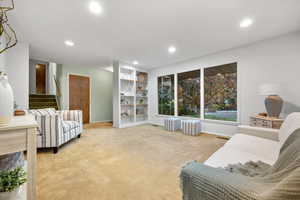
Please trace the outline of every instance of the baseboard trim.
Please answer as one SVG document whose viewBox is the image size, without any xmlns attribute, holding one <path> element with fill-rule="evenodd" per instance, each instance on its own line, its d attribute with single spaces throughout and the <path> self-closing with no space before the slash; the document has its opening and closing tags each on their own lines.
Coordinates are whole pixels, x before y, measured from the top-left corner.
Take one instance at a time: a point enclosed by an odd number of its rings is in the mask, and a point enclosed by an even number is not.
<svg viewBox="0 0 300 200">
<path fill-rule="evenodd" d="M 112 123 L 114 121 L 110 120 L 104 120 L 102 121 L 90 121 L 90 124 L 95 123 L 106 123 L 111 122 Z"/>
<path fill-rule="evenodd" d="M 88 129 L 99 128 L 108 127 L 112 127 L 113 123 L 112 125 L 112 121 L 107 121 L 103 122 L 104 121 L 100 122 L 94 122 L 86 124 L 84 124 L 84 129 Z"/>
</svg>

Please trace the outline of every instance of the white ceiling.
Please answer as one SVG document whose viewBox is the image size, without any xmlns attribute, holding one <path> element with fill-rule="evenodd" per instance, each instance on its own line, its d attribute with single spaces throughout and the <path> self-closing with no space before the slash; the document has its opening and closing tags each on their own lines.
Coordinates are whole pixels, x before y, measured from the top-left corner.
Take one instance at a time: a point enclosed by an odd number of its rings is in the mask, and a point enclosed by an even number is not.
<svg viewBox="0 0 300 200">
<path fill-rule="evenodd" d="M 30 54 L 32 58 L 47 60 L 64 64 L 73 64 L 85 66 L 110 66 L 113 58 L 128 62 L 138 60 L 142 67 L 151 68 L 162 66 L 227 49 L 251 43 L 290 32 L 300 30 L 300 0 L 162 0 L 98 0 L 103 6 L 104 14 L 97 16 L 91 14 L 88 9 L 89 0 L 15 0 L 16 9 L 9 15 L 10 21 L 17 31 L 19 39 L 30 44 Z M 244 17 L 250 17 L 254 19 L 254 24 L 247 29 L 240 29 L 239 24 Z M 169 45 L 175 45 L 178 50 L 173 56 L 168 55 L 167 49 Z M 67 47 L 63 42 L 68 39 L 75 42 L 75 47 Z"/>
</svg>

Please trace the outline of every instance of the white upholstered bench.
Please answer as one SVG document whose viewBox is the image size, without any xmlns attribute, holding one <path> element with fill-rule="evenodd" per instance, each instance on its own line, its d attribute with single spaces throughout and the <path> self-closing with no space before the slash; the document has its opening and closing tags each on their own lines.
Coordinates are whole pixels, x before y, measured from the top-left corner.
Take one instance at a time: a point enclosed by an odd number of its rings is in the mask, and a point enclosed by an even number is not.
<svg viewBox="0 0 300 200">
<path fill-rule="evenodd" d="M 184 134 L 193 136 L 197 136 L 201 134 L 201 121 L 199 120 L 182 120 L 181 125 L 182 130 Z"/>
<path fill-rule="evenodd" d="M 176 131 L 180 129 L 181 127 L 181 120 L 177 118 L 168 118 L 164 119 L 164 126 L 166 130 L 171 131 Z"/>
</svg>

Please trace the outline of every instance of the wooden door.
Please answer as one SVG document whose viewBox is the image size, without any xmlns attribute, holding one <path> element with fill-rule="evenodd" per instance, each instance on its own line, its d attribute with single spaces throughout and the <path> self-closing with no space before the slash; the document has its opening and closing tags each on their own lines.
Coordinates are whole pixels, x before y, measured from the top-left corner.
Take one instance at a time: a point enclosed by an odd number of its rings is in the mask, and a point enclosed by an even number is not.
<svg viewBox="0 0 300 200">
<path fill-rule="evenodd" d="M 90 121 L 90 81 L 89 77 L 82 76 L 76 75 L 69 75 L 69 106 L 70 110 L 82 110 L 83 114 L 83 123 L 89 123 Z"/>
<path fill-rule="evenodd" d="M 46 65 L 44 64 L 36 64 L 36 93 L 39 94 L 46 94 Z"/>
</svg>

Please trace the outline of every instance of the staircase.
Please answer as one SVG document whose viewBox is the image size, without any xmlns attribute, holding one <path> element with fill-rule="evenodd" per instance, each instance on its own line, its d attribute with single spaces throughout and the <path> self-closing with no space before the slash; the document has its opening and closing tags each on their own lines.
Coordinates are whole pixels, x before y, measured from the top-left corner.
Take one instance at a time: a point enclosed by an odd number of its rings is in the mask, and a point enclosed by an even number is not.
<svg viewBox="0 0 300 200">
<path fill-rule="evenodd" d="M 32 94 L 30 95 L 29 96 L 29 108 L 32 109 L 52 108 L 56 108 L 54 109 L 58 110 L 57 96 L 54 95 Z"/>
</svg>

